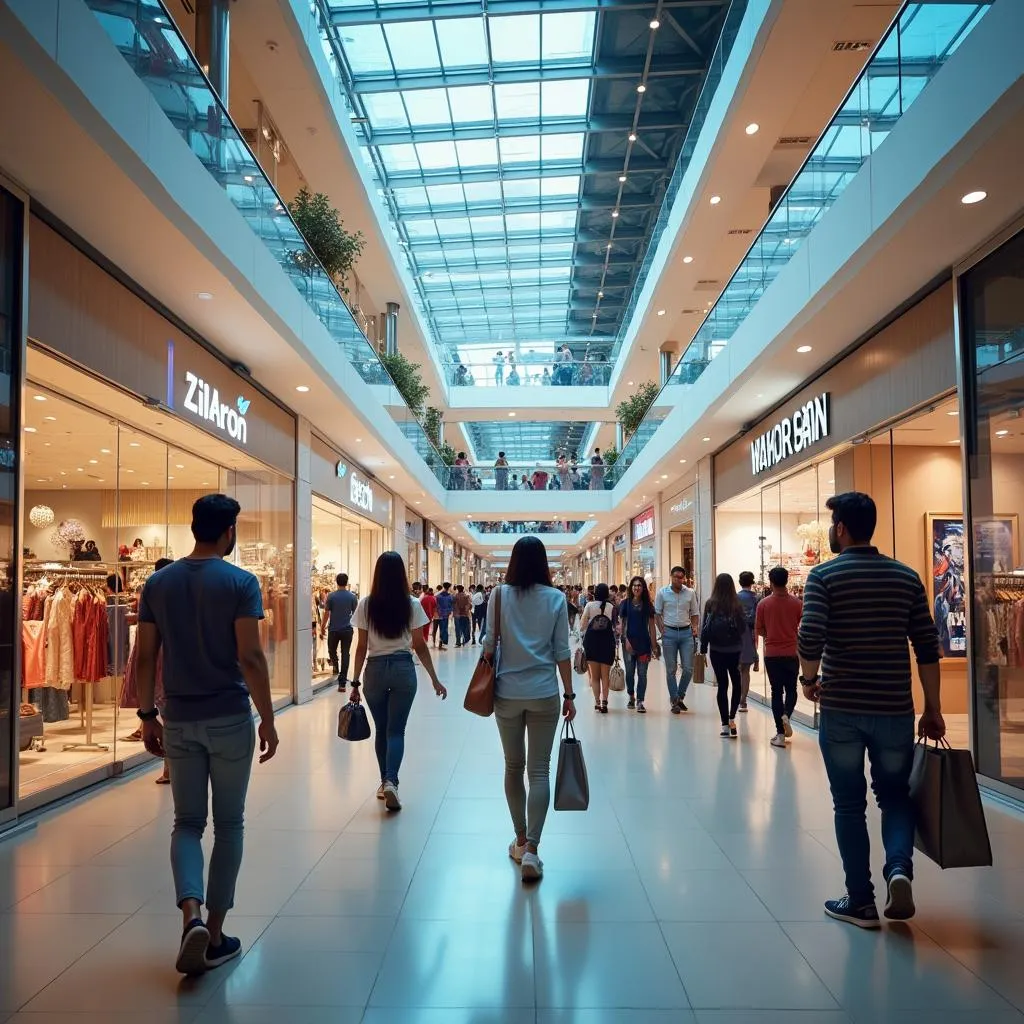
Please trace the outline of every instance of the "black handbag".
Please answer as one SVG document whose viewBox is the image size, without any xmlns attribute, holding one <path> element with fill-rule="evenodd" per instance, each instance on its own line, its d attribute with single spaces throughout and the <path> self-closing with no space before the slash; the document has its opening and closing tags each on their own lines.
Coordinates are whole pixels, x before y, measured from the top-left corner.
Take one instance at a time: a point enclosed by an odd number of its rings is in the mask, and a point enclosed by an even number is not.
<svg viewBox="0 0 1024 1024">
<path fill-rule="evenodd" d="M 989 866 L 993 863 L 992 852 L 971 751 L 952 749 L 944 739 L 932 747 L 922 740 L 915 747 L 910 782 L 910 794 L 916 810 L 915 848 L 942 868 Z"/>
<path fill-rule="evenodd" d="M 559 750 L 556 773 L 554 801 L 554 810 L 559 811 L 586 811 L 589 805 L 589 782 L 581 744 L 576 737 L 571 721 L 565 720 Z"/>
<path fill-rule="evenodd" d="M 370 738 L 371 731 L 367 714 L 365 709 L 361 703 L 355 703 L 350 701 L 340 709 L 338 721 L 338 734 L 339 738 L 350 741 L 360 741 Z"/>
</svg>

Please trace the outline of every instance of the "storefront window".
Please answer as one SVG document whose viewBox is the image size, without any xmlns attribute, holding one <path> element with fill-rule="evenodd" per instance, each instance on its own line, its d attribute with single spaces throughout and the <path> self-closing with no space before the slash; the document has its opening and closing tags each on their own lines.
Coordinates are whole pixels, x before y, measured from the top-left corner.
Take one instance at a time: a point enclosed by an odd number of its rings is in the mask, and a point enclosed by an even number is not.
<svg viewBox="0 0 1024 1024">
<path fill-rule="evenodd" d="M 24 558 L 22 701 L 36 709 L 30 742 L 20 756 L 20 795 L 23 799 L 110 769 L 114 763 L 144 757 L 136 717 L 138 697 L 131 655 L 136 636 L 138 597 L 158 558 L 182 558 L 192 549 L 191 507 L 200 495 L 220 491 L 234 496 L 242 506 L 233 561 L 259 578 L 266 615 L 261 629 L 275 697 L 292 697 L 291 619 L 293 510 L 291 481 L 196 428 L 151 408 L 38 350 L 30 349 L 28 359 L 23 540 Z M 89 406 L 71 396 L 89 396 Z"/>
<path fill-rule="evenodd" d="M 1024 788 L 1024 560 L 1021 555 L 1020 522 L 1024 506 L 1024 296 L 1024 236 L 1022 232 L 961 277 L 962 340 L 967 431 L 964 439 L 969 469 L 969 527 L 972 591 L 971 648 L 973 679 L 974 740 L 978 770 L 987 777 L 1015 788 Z"/>
</svg>

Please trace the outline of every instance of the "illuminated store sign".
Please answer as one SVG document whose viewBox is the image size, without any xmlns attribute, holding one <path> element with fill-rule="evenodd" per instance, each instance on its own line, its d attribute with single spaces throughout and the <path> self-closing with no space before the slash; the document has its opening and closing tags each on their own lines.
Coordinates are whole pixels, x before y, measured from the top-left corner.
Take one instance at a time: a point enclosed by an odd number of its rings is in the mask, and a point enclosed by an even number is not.
<svg viewBox="0 0 1024 1024">
<path fill-rule="evenodd" d="M 372 487 L 369 482 L 361 480 L 354 472 L 350 478 L 349 498 L 353 505 L 367 512 L 372 513 L 374 496 Z"/>
<path fill-rule="evenodd" d="M 830 431 L 830 396 L 828 392 L 810 401 L 757 438 L 750 445 L 752 471 L 755 476 L 770 469 L 791 457 L 802 452 L 829 435 Z"/>
<path fill-rule="evenodd" d="M 693 507 L 694 502 L 691 499 L 683 499 L 669 507 L 672 514 L 681 514 Z"/>
<path fill-rule="evenodd" d="M 616 534 L 613 541 L 613 551 L 620 551 L 624 550 L 627 544 L 627 538 L 625 533 Z"/>
<path fill-rule="evenodd" d="M 648 508 L 648 509 L 639 516 L 635 517 L 632 522 L 632 534 L 634 542 L 644 540 L 654 536 L 655 530 L 654 508 Z"/>
<path fill-rule="evenodd" d="M 249 409 L 251 402 L 242 395 L 238 395 L 233 406 L 221 401 L 217 387 L 211 388 L 207 382 L 190 371 L 186 371 L 185 378 L 187 389 L 183 404 L 185 409 L 198 416 L 207 424 L 211 424 L 233 440 L 241 444 L 247 444 L 247 425 L 245 416 Z"/>
</svg>

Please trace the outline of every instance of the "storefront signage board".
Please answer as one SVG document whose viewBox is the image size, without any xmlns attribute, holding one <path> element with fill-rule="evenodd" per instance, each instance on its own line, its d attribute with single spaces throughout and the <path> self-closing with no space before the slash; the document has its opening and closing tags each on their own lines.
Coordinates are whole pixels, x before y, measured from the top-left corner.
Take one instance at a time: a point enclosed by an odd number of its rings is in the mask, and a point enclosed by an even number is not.
<svg viewBox="0 0 1024 1024">
<path fill-rule="evenodd" d="M 616 535 L 615 536 L 613 542 L 613 551 L 624 551 L 627 545 L 627 537 L 625 533 L 621 533 Z"/>
<path fill-rule="evenodd" d="M 379 482 L 372 479 L 354 466 L 351 460 L 315 433 L 311 438 L 310 455 L 310 479 L 313 492 L 322 497 L 386 527 L 391 526 L 392 496 Z"/>
<path fill-rule="evenodd" d="M 185 370 L 184 377 L 186 392 L 181 405 L 185 410 L 202 420 L 207 429 L 222 433 L 232 440 L 243 446 L 247 444 L 247 423 L 245 417 L 251 406 L 251 399 L 240 393 L 228 402 L 223 401 L 218 389 L 190 370 Z M 168 350 L 173 354 L 173 347 Z"/>
<path fill-rule="evenodd" d="M 782 419 L 750 443 L 751 468 L 755 476 L 768 471 L 784 461 L 808 449 L 830 435 L 830 394 L 826 392 L 807 402 L 790 415 Z"/>
<path fill-rule="evenodd" d="M 634 542 L 638 542 L 653 537 L 655 532 L 655 516 L 653 507 L 646 510 L 632 520 L 632 537 Z"/>
</svg>

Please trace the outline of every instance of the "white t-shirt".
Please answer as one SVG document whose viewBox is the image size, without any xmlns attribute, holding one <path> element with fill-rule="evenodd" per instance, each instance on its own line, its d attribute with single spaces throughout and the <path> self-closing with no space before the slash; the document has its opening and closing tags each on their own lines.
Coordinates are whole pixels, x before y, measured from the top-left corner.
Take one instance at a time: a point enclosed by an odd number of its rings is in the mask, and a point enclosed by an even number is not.
<svg viewBox="0 0 1024 1024">
<path fill-rule="evenodd" d="M 367 658 L 410 650 L 412 642 L 412 629 L 420 628 L 430 623 L 419 599 L 410 596 L 410 625 L 401 636 L 394 638 L 384 638 L 369 626 L 367 609 L 368 596 L 360 599 L 353 618 L 354 627 L 367 631 Z"/>
<path fill-rule="evenodd" d="M 483 604 L 485 599 L 484 594 L 478 592 L 474 592 L 471 599 L 472 604 L 474 607 L 478 607 Z"/>
</svg>

